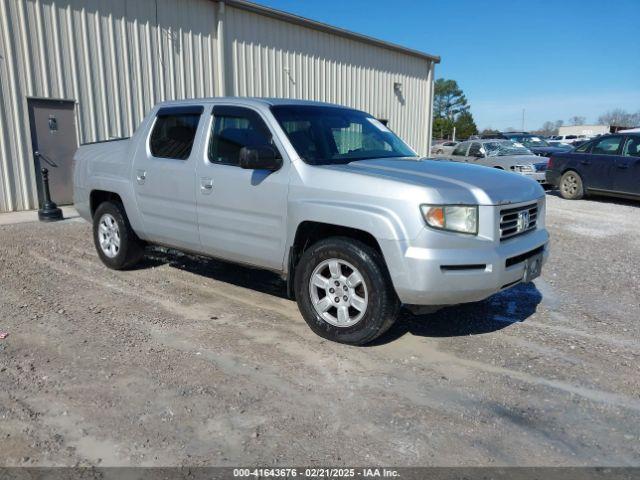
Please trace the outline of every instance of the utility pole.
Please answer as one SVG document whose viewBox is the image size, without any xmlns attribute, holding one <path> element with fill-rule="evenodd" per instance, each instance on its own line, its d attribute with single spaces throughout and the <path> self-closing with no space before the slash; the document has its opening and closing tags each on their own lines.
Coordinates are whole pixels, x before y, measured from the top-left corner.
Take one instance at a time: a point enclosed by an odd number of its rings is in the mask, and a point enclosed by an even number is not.
<svg viewBox="0 0 640 480">
<path fill-rule="evenodd" d="M 525 110 L 523 107 L 522 112 L 522 131 L 525 131 Z"/>
<path fill-rule="evenodd" d="M 452 141 L 455 141 L 456 139 L 456 126 L 454 126 L 453 129 L 453 136 Z"/>
</svg>

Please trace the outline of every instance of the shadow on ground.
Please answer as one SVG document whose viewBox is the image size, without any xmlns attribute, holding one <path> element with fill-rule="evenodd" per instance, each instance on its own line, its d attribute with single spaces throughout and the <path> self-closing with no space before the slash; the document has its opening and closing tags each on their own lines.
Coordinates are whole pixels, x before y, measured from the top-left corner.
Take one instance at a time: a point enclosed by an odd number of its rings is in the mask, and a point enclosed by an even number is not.
<svg viewBox="0 0 640 480">
<path fill-rule="evenodd" d="M 390 330 L 370 345 L 378 345 L 391 342 L 408 333 L 418 336 L 433 337 L 450 337 L 490 333 L 507 327 L 514 323 L 522 322 L 535 313 L 537 306 L 542 301 L 542 295 L 533 283 L 518 285 L 478 302 L 447 307 L 433 313 L 415 316 L 408 311 L 402 310 L 399 320 Z M 162 247 L 153 247 L 148 250 L 144 260 L 135 268 L 142 269 L 166 265 L 208 278 L 282 298 L 287 298 L 286 284 L 278 274 L 269 271 L 247 267 L 223 261 L 184 253 L 176 250 Z"/>
<path fill-rule="evenodd" d="M 542 295 L 533 283 L 517 285 L 507 290 L 498 293 L 482 301 L 447 307 L 433 313 L 416 316 L 407 311 L 403 311 L 398 321 L 387 333 L 375 341 L 372 345 L 379 345 L 393 341 L 408 333 L 418 336 L 433 337 L 451 337 L 486 334 L 506 328 L 515 323 L 523 322 L 536 312 L 537 307 L 542 299 Z"/>
</svg>

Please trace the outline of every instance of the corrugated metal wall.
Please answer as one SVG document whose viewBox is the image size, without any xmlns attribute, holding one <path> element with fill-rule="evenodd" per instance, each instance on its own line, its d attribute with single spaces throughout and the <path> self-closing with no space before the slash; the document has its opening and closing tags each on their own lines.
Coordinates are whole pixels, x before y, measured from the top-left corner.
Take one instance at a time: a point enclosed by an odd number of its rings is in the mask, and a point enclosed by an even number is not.
<svg viewBox="0 0 640 480">
<path fill-rule="evenodd" d="M 204 0 L 0 0 L 0 212 L 37 208 L 37 195 L 27 107 L 28 96 L 76 100 L 79 143 L 130 135 L 150 108 L 160 100 L 225 95 L 288 97 L 319 100 L 352 106 L 389 120 L 389 126 L 421 153 L 427 153 L 430 129 L 430 110 L 433 64 L 427 60 L 227 5 L 223 14 L 224 40 L 219 44 L 217 39 L 219 3 Z M 402 95 L 394 91 L 395 82 L 402 84 Z"/>
<path fill-rule="evenodd" d="M 157 102 L 163 100 L 215 95 L 216 35 L 216 5 L 207 0 L 134 0 L 0 0 L 0 87 L 2 94 L 0 101 L 0 211 L 22 210 L 37 207 L 37 199 L 27 106 L 27 97 L 63 98 L 77 100 L 77 130 L 80 143 L 131 135 L 146 113 Z"/>
<path fill-rule="evenodd" d="M 232 86 L 232 94 L 242 96 L 272 96 L 316 100 L 345 105 L 367 111 L 378 118 L 389 120 L 389 127 L 421 154 L 426 154 L 429 140 L 429 119 L 431 79 L 430 74 L 431 63 L 422 58 L 396 52 L 357 41 L 239 9 L 227 7 L 225 17 L 225 59 L 227 84 Z M 395 93 L 394 83 L 401 83 L 401 94 Z"/>
</svg>

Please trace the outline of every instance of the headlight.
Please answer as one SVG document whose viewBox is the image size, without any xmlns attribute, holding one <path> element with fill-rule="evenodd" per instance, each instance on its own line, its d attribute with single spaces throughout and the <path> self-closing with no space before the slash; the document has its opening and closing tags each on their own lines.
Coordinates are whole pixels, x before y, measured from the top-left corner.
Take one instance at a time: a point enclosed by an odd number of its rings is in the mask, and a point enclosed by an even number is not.
<svg viewBox="0 0 640 480">
<path fill-rule="evenodd" d="M 422 205 L 420 208 L 426 223 L 433 228 L 455 232 L 477 235 L 478 231 L 478 206 L 436 205 Z"/>
</svg>

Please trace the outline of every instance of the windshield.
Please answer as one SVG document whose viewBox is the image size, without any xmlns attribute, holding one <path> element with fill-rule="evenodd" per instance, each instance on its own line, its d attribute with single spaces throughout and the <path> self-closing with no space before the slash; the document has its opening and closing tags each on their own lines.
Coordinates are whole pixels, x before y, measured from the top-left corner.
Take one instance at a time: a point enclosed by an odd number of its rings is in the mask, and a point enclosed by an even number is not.
<svg viewBox="0 0 640 480">
<path fill-rule="evenodd" d="M 541 138 L 536 136 L 511 136 L 510 140 L 517 142 L 523 145 L 528 148 L 533 147 L 544 147 L 549 146 L 548 142 Z"/>
<path fill-rule="evenodd" d="M 509 141 L 504 141 L 500 142 L 485 142 L 483 145 L 485 152 L 488 157 L 512 155 L 532 155 L 531 151 L 522 145 Z"/>
<path fill-rule="evenodd" d="M 306 163 L 318 165 L 343 164 L 358 160 L 395 157 L 417 157 L 416 153 L 385 126 L 380 122 L 366 113 L 345 108 L 318 106 L 299 106 L 273 106 L 271 110 L 299 155 Z"/>
</svg>

